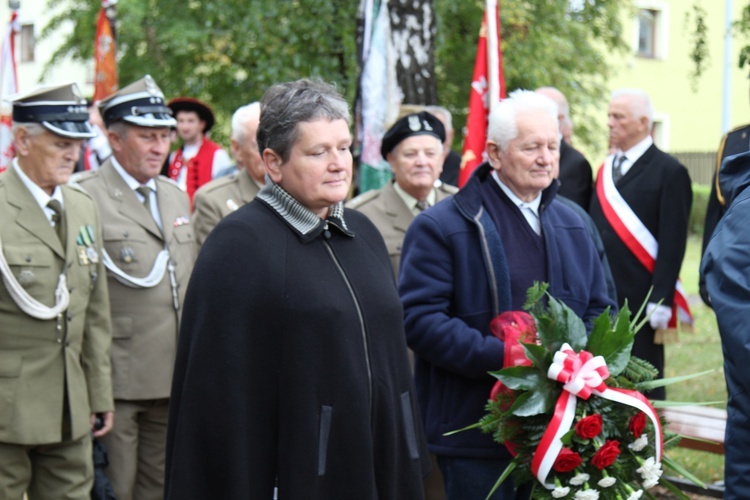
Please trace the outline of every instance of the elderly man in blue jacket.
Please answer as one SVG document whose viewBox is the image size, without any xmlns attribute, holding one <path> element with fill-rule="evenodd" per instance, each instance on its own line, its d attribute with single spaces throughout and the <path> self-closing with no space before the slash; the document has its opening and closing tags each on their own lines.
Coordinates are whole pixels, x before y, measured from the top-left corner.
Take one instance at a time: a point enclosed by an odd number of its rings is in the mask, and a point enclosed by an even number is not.
<svg viewBox="0 0 750 500">
<path fill-rule="evenodd" d="M 724 499 L 750 498 L 750 461 L 746 452 L 750 446 L 750 366 L 747 361 L 750 354 L 750 332 L 747 325 L 750 320 L 750 284 L 747 279 L 750 262 L 750 231 L 747 226 L 747 218 L 750 211 L 750 158 L 750 151 L 726 158 L 718 172 L 721 191 L 725 197 L 727 210 L 717 226 L 706 248 L 701 267 L 701 275 L 705 276 L 707 292 L 717 317 L 724 358 L 724 371 L 729 399 L 727 407 L 728 420 L 726 429 L 725 486 Z"/>
<path fill-rule="evenodd" d="M 522 309 L 528 288 L 536 281 L 549 282 L 549 293 L 563 301 L 587 323 L 615 303 L 608 297 L 600 261 L 583 221 L 573 210 L 554 199 L 559 185 L 552 175 L 559 157 L 560 136 L 557 119 L 557 106 L 548 98 L 529 91 L 516 91 L 497 106 L 490 116 L 487 147 L 489 162 L 478 167 L 464 189 L 416 217 L 405 236 L 398 287 L 404 304 L 407 342 L 415 354 L 415 379 L 430 452 L 435 453 L 444 476 L 448 500 L 486 497 L 512 456 L 489 436 L 475 429 L 444 437 L 444 433 L 474 424 L 482 417 L 494 380 L 487 372 L 502 368 L 504 344 L 490 333 L 490 320 L 504 311 Z M 526 498 L 530 492 L 514 490 L 513 481 L 505 481 L 492 498 Z"/>
</svg>

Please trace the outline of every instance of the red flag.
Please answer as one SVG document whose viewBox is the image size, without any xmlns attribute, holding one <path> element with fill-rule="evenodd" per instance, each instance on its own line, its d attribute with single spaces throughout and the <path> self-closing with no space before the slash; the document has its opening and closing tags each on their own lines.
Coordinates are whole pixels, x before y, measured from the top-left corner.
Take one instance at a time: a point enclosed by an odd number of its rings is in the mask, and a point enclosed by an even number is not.
<svg viewBox="0 0 750 500">
<path fill-rule="evenodd" d="M 118 90 L 118 81 L 116 59 L 116 47 L 111 22 L 107 15 L 107 8 L 114 8 L 114 2 L 110 0 L 103 0 L 101 9 L 98 16 L 95 43 L 95 87 L 93 99 L 95 101 L 101 100 Z"/>
<path fill-rule="evenodd" d="M 465 139 L 458 185 L 462 186 L 467 182 L 473 171 L 478 165 L 484 161 L 484 157 L 488 120 L 488 115 L 493 105 L 506 95 L 503 67 L 500 30 L 499 6 L 496 0 L 488 0 L 483 21 L 480 30 L 478 45 L 469 103 L 469 111 L 467 119 L 467 133 Z"/>
<path fill-rule="evenodd" d="M 17 20 L 18 12 L 14 9 L 2 43 L 0 59 L 0 104 L 3 108 L 0 114 L 0 172 L 7 169 L 15 155 L 12 141 L 11 126 L 12 120 L 10 107 L 5 108 L 4 100 L 18 92 L 15 52 L 15 35 L 21 29 Z"/>
</svg>

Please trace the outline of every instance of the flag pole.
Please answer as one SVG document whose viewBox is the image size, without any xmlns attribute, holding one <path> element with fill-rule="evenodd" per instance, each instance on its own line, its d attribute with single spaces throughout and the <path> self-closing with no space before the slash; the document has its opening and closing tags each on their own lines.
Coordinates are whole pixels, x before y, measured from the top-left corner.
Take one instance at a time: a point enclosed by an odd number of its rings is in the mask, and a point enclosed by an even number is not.
<svg viewBox="0 0 750 500">
<path fill-rule="evenodd" d="M 19 0 L 12 0 L 8 2 L 11 12 L 11 17 L 3 39 L 0 53 L 0 172 L 6 170 L 15 156 L 15 152 L 12 141 L 11 126 L 12 128 L 11 106 L 5 101 L 18 92 L 17 72 L 15 54 L 15 36 L 21 30 L 18 20 Z"/>
<path fill-rule="evenodd" d="M 492 108 L 506 95 L 503 67 L 500 27 L 499 5 L 498 0 L 486 0 L 486 6 L 483 20 L 481 24 L 469 101 L 469 112 L 467 118 L 467 133 L 464 140 L 461 168 L 459 175 L 459 187 L 463 186 L 469 179 L 474 169 L 485 160 L 485 148 L 488 120 L 488 116 Z"/>
</svg>

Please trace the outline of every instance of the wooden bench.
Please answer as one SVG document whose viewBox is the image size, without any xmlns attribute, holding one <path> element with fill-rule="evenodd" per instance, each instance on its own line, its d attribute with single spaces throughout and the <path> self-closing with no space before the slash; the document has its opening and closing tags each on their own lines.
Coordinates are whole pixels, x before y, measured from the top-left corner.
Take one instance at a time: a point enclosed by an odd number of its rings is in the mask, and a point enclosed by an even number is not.
<svg viewBox="0 0 750 500">
<path fill-rule="evenodd" d="M 703 406 L 679 406 L 661 409 L 661 413 L 668 421 L 667 430 L 678 434 L 682 437 L 678 446 L 691 449 L 705 451 L 724 455 L 724 443 L 727 412 L 723 409 L 714 408 Z"/>
<path fill-rule="evenodd" d="M 724 449 L 725 431 L 727 414 L 726 410 L 703 406 L 682 406 L 661 409 L 660 413 L 667 419 L 667 430 L 679 434 L 681 438 L 678 446 L 690 449 L 704 451 L 724 455 Z M 723 481 L 712 484 L 708 484 L 705 490 L 685 479 L 676 477 L 667 477 L 672 483 L 683 491 L 713 498 L 723 498 L 724 488 Z"/>
</svg>

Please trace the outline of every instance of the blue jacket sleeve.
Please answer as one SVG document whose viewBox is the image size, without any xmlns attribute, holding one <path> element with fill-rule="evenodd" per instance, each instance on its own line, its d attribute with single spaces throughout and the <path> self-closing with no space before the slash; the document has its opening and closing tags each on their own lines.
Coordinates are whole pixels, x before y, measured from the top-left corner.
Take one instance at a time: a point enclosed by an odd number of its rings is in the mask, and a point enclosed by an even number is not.
<svg viewBox="0 0 750 500">
<path fill-rule="evenodd" d="M 489 332 L 489 324 L 492 318 L 491 301 L 481 253 L 474 229 L 467 225 L 451 230 L 434 216 L 434 212 L 419 215 L 412 223 L 405 236 L 402 252 L 399 281 L 399 290 L 404 307 L 407 343 L 416 355 L 434 365 L 470 378 L 486 378 L 487 372 L 502 368 L 504 344 Z"/>
</svg>

